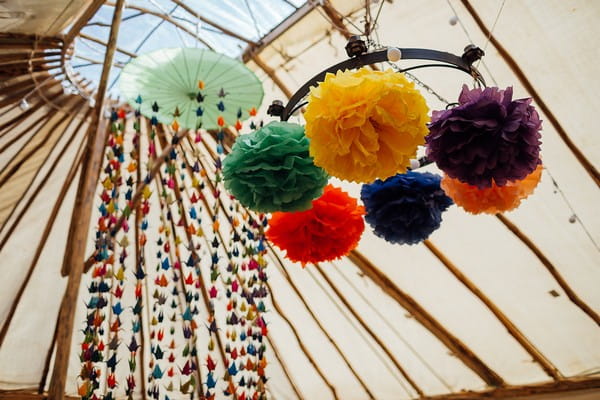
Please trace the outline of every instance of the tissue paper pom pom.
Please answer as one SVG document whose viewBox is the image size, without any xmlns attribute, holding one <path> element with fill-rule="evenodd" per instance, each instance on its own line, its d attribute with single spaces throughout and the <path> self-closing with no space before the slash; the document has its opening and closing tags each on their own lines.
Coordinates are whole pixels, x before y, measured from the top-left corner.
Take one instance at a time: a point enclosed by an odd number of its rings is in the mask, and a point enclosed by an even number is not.
<svg viewBox="0 0 600 400">
<path fill-rule="evenodd" d="M 441 214 L 452 204 L 452 200 L 443 191 L 440 186 L 441 177 L 430 173 L 422 173 L 411 171 L 405 174 L 399 174 L 383 181 L 377 180 L 371 184 L 362 185 L 361 197 L 366 209 L 365 219 L 373 228 L 376 235 L 392 243 L 407 244 L 415 244 L 424 240 L 434 231 L 439 228 L 442 219 Z"/>
<path fill-rule="evenodd" d="M 324 81 L 311 90 L 305 115 L 306 124 L 306 134 L 310 139 L 310 153 L 314 158 L 315 164 L 321 166 L 331 175 L 351 181 L 362 182 L 370 182 L 377 178 L 386 178 L 400 172 L 405 172 L 411 158 L 415 157 L 417 146 L 424 144 L 424 137 L 427 133 L 428 109 L 425 100 L 418 90 L 402 74 L 391 71 L 373 71 L 363 68 L 357 71 L 338 71 L 336 75 L 328 73 Z"/>
<path fill-rule="evenodd" d="M 427 156 L 437 164 L 448 176 L 481 188 L 492 186 L 492 181 L 501 186 L 510 181 L 523 179 L 535 169 L 540 162 L 540 136 L 541 122 L 538 114 L 531 104 L 531 99 L 512 100 L 512 87 L 502 90 L 496 88 L 476 89 L 470 90 L 464 85 L 459 100 L 459 106 L 445 111 L 434 111 L 429 129 L 431 133 L 426 137 L 427 145 Z"/>
<path fill-rule="evenodd" d="M 358 205 L 356 200 L 343 191 L 328 184 L 322 196 L 312 202 L 312 208 L 306 211 L 289 213 L 275 212 L 269 221 L 269 228 L 266 232 L 266 236 L 270 241 L 281 249 L 286 251 L 287 259 L 304 264 L 326 261 L 336 259 L 346 254 L 356 247 L 364 229 L 364 223 L 362 217 L 364 213 L 364 207 Z"/>
<path fill-rule="evenodd" d="M 223 174 L 225 186 L 245 207 L 261 212 L 306 210 L 311 207 L 311 201 L 321 195 L 324 187 L 327 183 L 328 177 L 324 170 L 314 165 L 308 153 L 308 140 L 304 135 L 304 128 L 300 125 L 284 122 L 271 122 L 255 132 L 238 137 L 230 153 L 223 162 Z"/>
<path fill-rule="evenodd" d="M 533 193 L 541 178 L 542 167 L 540 164 L 534 171 L 523 180 L 510 182 L 503 186 L 498 186 L 494 184 L 489 188 L 480 189 L 446 176 L 442 179 L 441 186 L 444 190 L 454 201 L 459 206 L 471 213 L 476 214 L 483 213 L 494 214 L 512 210 L 516 208 L 520 205 L 521 201 Z"/>
</svg>

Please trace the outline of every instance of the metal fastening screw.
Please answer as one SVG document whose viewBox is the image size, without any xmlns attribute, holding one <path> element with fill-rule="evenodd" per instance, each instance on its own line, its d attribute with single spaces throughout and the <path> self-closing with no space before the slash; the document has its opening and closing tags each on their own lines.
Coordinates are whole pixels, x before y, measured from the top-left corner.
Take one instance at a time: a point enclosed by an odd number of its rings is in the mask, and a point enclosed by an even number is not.
<svg viewBox="0 0 600 400">
<path fill-rule="evenodd" d="M 461 58 L 467 63 L 470 65 L 474 63 L 476 61 L 482 58 L 484 54 L 485 54 L 483 50 L 476 46 L 472 44 L 470 44 L 465 47 L 464 52 Z"/>
<path fill-rule="evenodd" d="M 267 110 L 267 114 L 271 116 L 278 117 L 279 117 L 283 114 L 284 108 L 283 102 L 280 100 L 274 100 Z"/>
<path fill-rule="evenodd" d="M 367 52 L 367 47 L 365 42 L 359 36 L 355 35 L 350 37 L 346 46 L 345 47 L 348 57 L 355 57 Z"/>
</svg>

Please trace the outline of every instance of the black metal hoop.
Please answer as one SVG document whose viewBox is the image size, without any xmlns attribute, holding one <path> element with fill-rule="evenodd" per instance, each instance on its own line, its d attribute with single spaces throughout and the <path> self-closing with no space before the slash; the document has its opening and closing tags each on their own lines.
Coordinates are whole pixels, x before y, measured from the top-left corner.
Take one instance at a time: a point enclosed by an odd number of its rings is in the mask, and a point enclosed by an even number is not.
<svg viewBox="0 0 600 400">
<path fill-rule="evenodd" d="M 462 57 L 449 53 L 430 49 L 410 48 L 399 48 L 402 60 L 426 60 L 438 62 L 442 64 L 428 64 L 410 67 L 398 71 L 402 72 L 419 68 L 432 67 L 446 67 L 460 70 L 472 76 L 476 81 L 485 87 L 485 81 L 483 77 L 472 64 L 483 56 L 483 50 L 471 45 L 465 48 L 465 52 Z M 287 121 L 292 114 L 298 109 L 297 105 L 309 92 L 311 86 L 316 86 L 318 83 L 323 81 L 327 73 L 334 73 L 340 70 L 353 69 L 359 68 L 366 65 L 389 61 L 388 56 L 388 49 L 369 53 L 361 54 L 334 65 L 320 72 L 308 81 L 294 93 L 285 107 L 281 103 L 275 106 L 271 115 L 279 115 L 282 121 Z"/>
</svg>

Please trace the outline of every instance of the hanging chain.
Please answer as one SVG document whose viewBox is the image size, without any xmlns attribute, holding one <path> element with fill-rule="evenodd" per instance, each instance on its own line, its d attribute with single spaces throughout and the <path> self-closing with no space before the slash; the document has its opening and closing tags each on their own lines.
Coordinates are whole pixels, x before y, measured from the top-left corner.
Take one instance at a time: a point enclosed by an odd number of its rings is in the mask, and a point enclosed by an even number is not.
<svg viewBox="0 0 600 400">
<path fill-rule="evenodd" d="M 412 81 L 424 89 L 429 93 L 433 95 L 441 102 L 447 105 L 451 104 L 450 102 L 439 94 L 428 85 L 412 74 L 408 72 L 403 72 L 396 64 L 389 62 L 386 63 L 391 66 L 396 72 L 401 72 L 405 75 Z"/>
</svg>

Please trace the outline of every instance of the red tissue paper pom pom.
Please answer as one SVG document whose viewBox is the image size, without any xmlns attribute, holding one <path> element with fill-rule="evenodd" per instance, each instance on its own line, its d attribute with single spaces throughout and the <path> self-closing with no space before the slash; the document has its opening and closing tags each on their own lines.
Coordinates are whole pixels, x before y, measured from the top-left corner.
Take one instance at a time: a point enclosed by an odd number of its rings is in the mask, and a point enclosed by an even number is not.
<svg viewBox="0 0 600 400">
<path fill-rule="evenodd" d="M 267 239 L 287 253 L 285 257 L 296 262 L 301 262 L 303 266 L 307 263 L 314 263 L 336 259 L 347 254 L 356 247 L 364 229 L 364 222 L 362 217 L 365 212 L 363 207 L 358 205 L 357 200 L 351 197 L 345 192 L 331 185 L 327 185 L 322 196 L 312 202 L 312 209 L 300 212 L 276 212 L 272 214 L 266 234 Z"/>
</svg>

